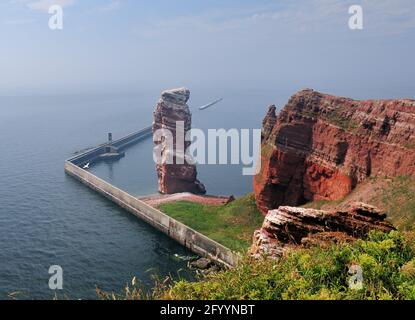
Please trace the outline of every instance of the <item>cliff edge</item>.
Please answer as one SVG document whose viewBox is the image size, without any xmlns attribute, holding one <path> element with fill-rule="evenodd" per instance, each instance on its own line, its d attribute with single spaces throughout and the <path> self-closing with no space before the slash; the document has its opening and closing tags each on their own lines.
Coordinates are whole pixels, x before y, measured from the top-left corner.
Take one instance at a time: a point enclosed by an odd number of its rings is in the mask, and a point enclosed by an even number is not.
<svg viewBox="0 0 415 320">
<path fill-rule="evenodd" d="M 346 196 L 361 182 L 370 177 L 378 177 L 415 176 L 415 100 L 406 99 L 388 100 L 370 100 L 360 101 L 324 94 L 308 89 L 294 94 L 281 112 L 277 117 L 275 106 L 271 106 L 263 122 L 262 135 L 261 170 L 254 178 L 254 191 L 258 207 L 263 214 L 282 205 L 295 206 L 316 200 L 339 200 Z"/>
<path fill-rule="evenodd" d="M 287 248 L 299 246 L 312 246 L 316 245 L 323 246 L 335 243 L 352 242 L 359 238 L 366 238 L 370 232 L 375 230 L 388 233 L 396 229 L 389 222 L 385 221 L 386 215 L 374 207 L 363 203 L 355 203 L 347 210 L 337 210 L 327 211 L 294 207 L 289 207 L 283 206 L 278 209 L 269 211 L 260 230 L 255 231 L 251 251 L 254 256 L 259 257 L 264 255 L 274 257 L 282 256 Z"/>
</svg>

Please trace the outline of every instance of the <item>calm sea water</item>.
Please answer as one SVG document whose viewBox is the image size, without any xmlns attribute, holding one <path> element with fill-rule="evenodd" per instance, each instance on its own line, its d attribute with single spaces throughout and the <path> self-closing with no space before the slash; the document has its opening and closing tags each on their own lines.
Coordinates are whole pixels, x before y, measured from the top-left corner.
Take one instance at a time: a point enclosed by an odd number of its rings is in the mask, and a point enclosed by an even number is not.
<svg viewBox="0 0 415 320">
<path fill-rule="evenodd" d="M 135 275 L 149 288 L 152 284 L 151 274 L 191 277 L 185 262 L 176 258 L 175 254 L 186 256 L 192 254 L 167 237 L 64 174 L 63 161 L 77 151 L 105 141 L 107 132 L 113 132 L 115 139 L 150 124 L 154 107 L 159 94 L 155 91 L 138 95 L 120 96 L 0 97 L 0 104 L 0 279 L 0 299 L 7 299 L 10 293 L 19 291 L 21 298 L 38 299 L 50 299 L 55 295 L 48 287 L 48 270 L 51 265 L 61 265 L 64 272 L 64 290 L 58 295 L 73 298 L 96 298 L 95 287 L 110 291 L 120 291 Z M 222 103 L 202 113 L 195 110 L 193 115 L 194 125 L 200 128 L 259 128 L 267 106 L 275 97 L 264 94 L 247 94 L 243 96 L 209 95 L 193 91 L 190 105 L 195 106 L 203 105 L 219 97 L 226 98 Z M 151 140 L 147 140 L 128 150 L 125 158 L 112 164 L 100 164 L 92 168 L 93 172 L 135 195 L 154 193 L 157 189 Z M 199 166 L 199 179 L 205 183 L 210 194 L 241 195 L 251 191 L 252 177 L 243 177 L 240 166 Z"/>
</svg>

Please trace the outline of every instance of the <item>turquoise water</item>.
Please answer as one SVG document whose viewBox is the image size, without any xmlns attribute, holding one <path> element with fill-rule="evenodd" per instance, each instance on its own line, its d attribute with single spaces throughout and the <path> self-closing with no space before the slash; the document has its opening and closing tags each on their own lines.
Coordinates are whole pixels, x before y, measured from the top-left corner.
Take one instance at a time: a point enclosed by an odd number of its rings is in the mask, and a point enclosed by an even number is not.
<svg viewBox="0 0 415 320">
<path fill-rule="evenodd" d="M 48 288 L 49 275 L 48 270 L 51 265 L 59 265 L 63 268 L 64 290 L 58 295 L 76 299 L 96 298 L 95 287 L 110 291 L 120 291 L 135 275 L 149 288 L 152 284 L 151 274 L 191 277 L 185 262 L 177 259 L 176 254 L 184 256 L 192 254 L 167 237 L 64 174 L 63 161 L 77 151 L 104 142 L 108 131 L 113 132 L 115 139 L 150 124 L 152 119 L 152 114 L 159 92 L 130 96 L 73 96 L 0 98 L 0 137 L 1 141 L 0 170 L 0 299 L 8 299 L 8 294 L 19 291 L 18 298 L 49 299 L 56 294 Z M 134 194 L 154 193 L 157 189 L 151 140 L 147 140 L 128 150 L 125 158 L 112 164 L 101 164 L 92 169 L 95 173 Z M 257 95 L 229 99 L 202 114 L 194 111 L 194 125 L 202 128 L 259 127 L 270 97 L 265 96 L 259 99 Z M 205 166 L 200 168 L 200 178 L 206 185 L 210 194 L 243 194 L 251 191 L 252 177 L 243 177 L 239 166 Z M 216 99 L 219 94 L 212 96 L 195 93 L 191 102 L 195 107 Z"/>
</svg>

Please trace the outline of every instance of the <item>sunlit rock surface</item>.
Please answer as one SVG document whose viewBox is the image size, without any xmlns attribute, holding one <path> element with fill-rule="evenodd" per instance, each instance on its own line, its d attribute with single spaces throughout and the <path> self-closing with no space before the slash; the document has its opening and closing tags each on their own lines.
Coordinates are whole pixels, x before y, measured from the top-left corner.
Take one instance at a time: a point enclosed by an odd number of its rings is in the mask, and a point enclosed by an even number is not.
<svg viewBox="0 0 415 320">
<path fill-rule="evenodd" d="M 184 141 L 184 137 L 187 131 L 191 129 L 191 114 L 187 102 L 190 96 L 190 90 L 183 88 L 168 90 L 163 92 L 154 112 L 153 129 L 154 134 L 160 129 L 167 129 L 171 134 L 173 143 L 169 144 L 162 141 L 155 141 L 156 146 L 160 147 L 160 151 L 161 157 L 160 162 L 156 165 L 158 180 L 159 192 L 163 194 L 171 194 L 185 192 L 190 192 L 196 194 L 206 194 L 205 186 L 197 179 L 197 173 L 196 166 L 190 163 L 189 158 L 184 157 L 185 151 L 190 145 Z M 177 132 L 181 138 L 183 141 L 178 141 L 177 136 Z M 167 162 L 168 159 L 173 159 L 172 163 Z M 175 126 L 179 122 L 183 126 Z"/>
<path fill-rule="evenodd" d="M 261 171 L 254 179 L 254 190 L 258 207 L 263 214 L 282 205 L 297 206 L 313 200 L 338 200 L 349 194 L 358 183 L 369 177 L 388 176 L 415 175 L 415 100 L 406 99 L 390 100 L 374 100 L 360 101 L 323 94 L 309 89 L 298 92 L 292 97 L 277 117 L 275 106 L 271 106 L 263 123 L 262 136 Z"/>
</svg>

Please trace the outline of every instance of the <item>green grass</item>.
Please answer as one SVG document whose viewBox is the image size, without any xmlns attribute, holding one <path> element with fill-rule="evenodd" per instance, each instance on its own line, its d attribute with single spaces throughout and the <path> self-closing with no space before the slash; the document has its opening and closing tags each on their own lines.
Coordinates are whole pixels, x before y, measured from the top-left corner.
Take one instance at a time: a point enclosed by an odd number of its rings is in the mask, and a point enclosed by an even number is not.
<svg viewBox="0 0 415 320">
<path fill-rule="evenodd" d="M 414 242 L 409 242 L 401 233 L 393 232 L 389 234 L 372 233 L 368 240 L 360 240 L 352 244 L 334 245 L 329 248 L 298 249 L 290 251 L 287 256 L 277 261 L 273 260 L 253 261 L 247 260 L 234 270 L 220 272 L 209 276 L 204 280 L 197 282 L 178 281 L 165 290 L 163 298 L 168 299 L 209 299 L 220 300 L 225 299 L 250 300 L 254 299 L 265 300 L 305 300 L 309 299 L 328 300 L 332 299 L 363 300 L 415 299 L 415 263 Z M 359 290 L 351 289 L 348 284 L 351 276 L 348 272 L 351 265 L 357 265 L 361 267 L 363 272 L 363 288 Z"/>
<path fill-rule="evenodd" d="M 320 111 L 316 111 L 312 109 L 304 109 L 300 111 L 303 116 L 314 118 L 321 118 L 332 124 L 341 128 L 345 130 L 353 132 L 359 128 L 359 124 L 348 116 L 346 110 L 342 107 L 338 106 L 330 111 L 330 112 L 325 114 L 321 114 Z"/>
<path fill-rule="evenodd" d="M 357 123 L 350 118 L 344 116 L 342 110 L 340 109 L 335 109 L 330 113 L 326 115 L 325 114 L 325 119 L 331 123 L 343 129 L 348 131 L 352 131 L 356 130 L 359 126 Z"/>
<path fill-rule="evenodd" d="M 183 201 L 160 205 L 159 209 L 173 218 L 200 232 L 212 239 L 233 250 L 240 252 L 245 252 L 250 246 L 252 242 L 252 237 L 255 230 L 261 227 L 264 217 L 261 215 L 256 206 L 254 196 L 251 194 L 238 199 L 225 206 L 219 206 L 205 205 Z"/>
<path fill-rule="evenodd" d="M 329 205 L 333 206 L 341 203 L 341 200 L 337 201 L 323 200 L 316 200 L 312 202 L 310 202 L 308 203 L 302 206 L 302 207 L 310 209 L 323 210 L 324 210 L 324 206 Z"/>
<path fill-rule="evenodd" d="M 328 247 L 296 248 L 288 250 L 283 258 L 254 260 L 246 255 L 242 262 L 234 269 L 210 273 L 194 282 L 183 280 L 176 281 L 169 279 L 156 281 L 153 292 L 147 294 L 138 286 L 127 287 L 122 295 L 109 294 L 98 292 L 99 298 L 109 299 L 225 300 L 415 300 L 415 232 L 402 232 L 394 231 L 388 234 L 373 231 L 367 239 L 358 240 L 354 243 L 334 244 Z M 256 208 L 253 195 L 248 195 L 226 206 L 217 207 L 185 202 L 165 204 L 160 207 L 164 212 L 213 239 L 234 250 L 244 252 L 251 245 L 253 232 L 261 226 L 263 218 Z M 356 190 L 349 200 L 358 199 L 377 206 L 388 212 L 390 219 L 402 230 L 410 230 L 415 220 L 415 187 L 414 178 L 406 177 L 399 177 L 394 179 L 374 178 Z M 363 272 L 363 287 L 358 290 L 349 287 L 350 276 L 349 271 L 351 266 L 359 266 Z M 317 201 L 306 206 L 318 208 L 342 205 L 347 198 L 337 202 Z"/>
<path fill-rule="evenodd" d="M 195 283 L 184 280 L 176 281 L 160 281 L 156 282 L 153 293 L 144 296 L 140 287 L 134 286 L 126 289 L 124 294 L 120 295 L 103 294 L 99 291 L 99 296 L 104 299 L 142 299 L 207 300 L 375 300 L 415 300 L 415 233 L 408 233 L 404 234 L 394 231 L 388 234 L 373 231 L 366 240 L 359 240 L 351 244 L 334 245 L 323 248 L 316 247 L 309 249 L 292 249 L 280 260 L 266 259 L 258 261 L 247 258 L 234 269 L 221 271 L 209 274 Z M 351 279 L 349 272 L 351 266 L 359 266 L 362 271 L 363 280 L 361 289 L 351 288 L 349 284 Z"/>
<path fill-rule="evenodd" d="M 388 186 L 382 189 L 379 195 L 372 200 L 371 203 L 380 202 L 382 207 L 387 213 L 389 218 L 396 226 L 402 230 L 414 230 L 415 222 L 415 179 L 412 177 L 406 176 L 404 177 L 399 177 L 392 179 Z"/>
</svg>

